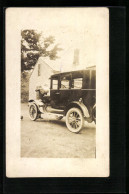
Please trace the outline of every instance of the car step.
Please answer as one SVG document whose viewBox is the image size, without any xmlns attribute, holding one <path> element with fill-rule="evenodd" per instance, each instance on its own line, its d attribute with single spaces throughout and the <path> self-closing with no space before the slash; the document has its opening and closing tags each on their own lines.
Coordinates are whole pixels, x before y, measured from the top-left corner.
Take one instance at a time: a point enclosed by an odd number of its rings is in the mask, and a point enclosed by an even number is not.
<svg viewBox="0 0 129 194">
<path fill-rule="evenodd" d="M 61 119 L 65 116 L 63 114 L 49 113 L 42 113 L 41 116 L 41 118 L 44 118 L 45 115 L 46 119 L 48 117 L 56 117 L 56 119 L 60 120 Z"/>
</svg>

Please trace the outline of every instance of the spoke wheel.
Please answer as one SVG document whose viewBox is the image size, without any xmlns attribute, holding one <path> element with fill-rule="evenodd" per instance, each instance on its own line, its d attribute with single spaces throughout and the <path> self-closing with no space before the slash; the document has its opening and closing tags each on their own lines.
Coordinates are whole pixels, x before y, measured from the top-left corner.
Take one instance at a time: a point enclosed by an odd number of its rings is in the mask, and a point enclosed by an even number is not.
<svg viewBox="0 0 129 194">
<path fill-rule="evenodd" d="M 79 133 L 83 127 L 84 121 L 84 120 L 81 110 L 77 108 L 73 108 L 69 109 L 69 110 L 66 115 L 66 125 L 69 130 L 74 133 Z"/>
<path fill-rule="evenodd" d="M 31 120 L 35 121 L 38 117 L 38 110 L 36 105 L 35 104 L 31 104 L 29 107 L 29 116 Z"/>
</svg>

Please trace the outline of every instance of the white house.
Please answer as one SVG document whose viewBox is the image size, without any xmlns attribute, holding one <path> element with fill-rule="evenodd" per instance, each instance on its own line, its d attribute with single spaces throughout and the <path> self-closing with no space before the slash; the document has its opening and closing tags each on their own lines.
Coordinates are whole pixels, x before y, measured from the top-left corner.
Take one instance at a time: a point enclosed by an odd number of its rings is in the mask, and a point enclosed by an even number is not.
<svg viewBox="0 0 129 194">
<path fill-rule="evenodd" d="M 56 64 L 54 69 L 53 66 L 54 65 L 47 64 L 44 59 L 45 58 L 40 57 L 37 62 L 33 71 L 30 77 L 29 84 L 29 100 L 32 99 L 36 99 L 36 91 L 35 91 L 37 86 L 41 86 L 43 87 L 50 88 L 50 79 L 49 79 L 52 74 L 56 73 L 60 72 L 59 71 L 56 66 Z"/>
</svg>

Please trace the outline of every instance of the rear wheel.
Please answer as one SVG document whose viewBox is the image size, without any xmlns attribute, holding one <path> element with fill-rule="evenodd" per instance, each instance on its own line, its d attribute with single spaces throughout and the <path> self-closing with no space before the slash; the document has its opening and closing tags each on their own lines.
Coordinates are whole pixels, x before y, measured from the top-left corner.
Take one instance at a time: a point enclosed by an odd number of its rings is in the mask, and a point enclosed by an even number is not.
<svg viewBox="0 0 129 194">
<path fill-rule="evenodd" d="M 69 130 L 74 133 L 79 133 L 83 127 L 84 123 L 84 120 L 83 115 L 80 109 L 76 108 L 72 108 L 70 109 L 69 109 L 66 115 L 66 125 Z"/>
<path fill-rule="evenodd" d="M 38 110 L 36 105 L 35 104 L 31 104 L 29 107 L 29 116 L 32 121 L 35 121 L 38 117 Z"/>
</svg>

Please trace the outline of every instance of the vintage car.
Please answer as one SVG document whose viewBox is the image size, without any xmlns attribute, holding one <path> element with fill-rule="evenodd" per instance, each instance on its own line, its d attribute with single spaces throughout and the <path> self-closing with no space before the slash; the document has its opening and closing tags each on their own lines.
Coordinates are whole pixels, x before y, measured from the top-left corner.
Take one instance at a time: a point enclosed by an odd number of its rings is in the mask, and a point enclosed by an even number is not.
<svg viewBox="0 0 129 194">
<path fill-rule="evenodd" d="M 43 114 L 56 114 L 58 119 L 62 119 L 65 115 L 66 117 L 66 125 L 68 129 L 72 132 L 77 133 L 81 132 L 80 131 L 83 127 L 84 121 L 90 122 L 89 123 L 94 121 L 96 124 L 96 70 L 81 70 L 79 71 L 74 71 L 55 74 L 50 77 L 50 95 L 47 95 L 48 91 L 43 89 L 44 88 L 37 87 L 36 91 L 37 93 L 37 98 L 36 100 L 32 99 L 29 100 L 29 115 L 30 119 L 34 121 L 39 118 L 42 118 Z"/>
</svg>

